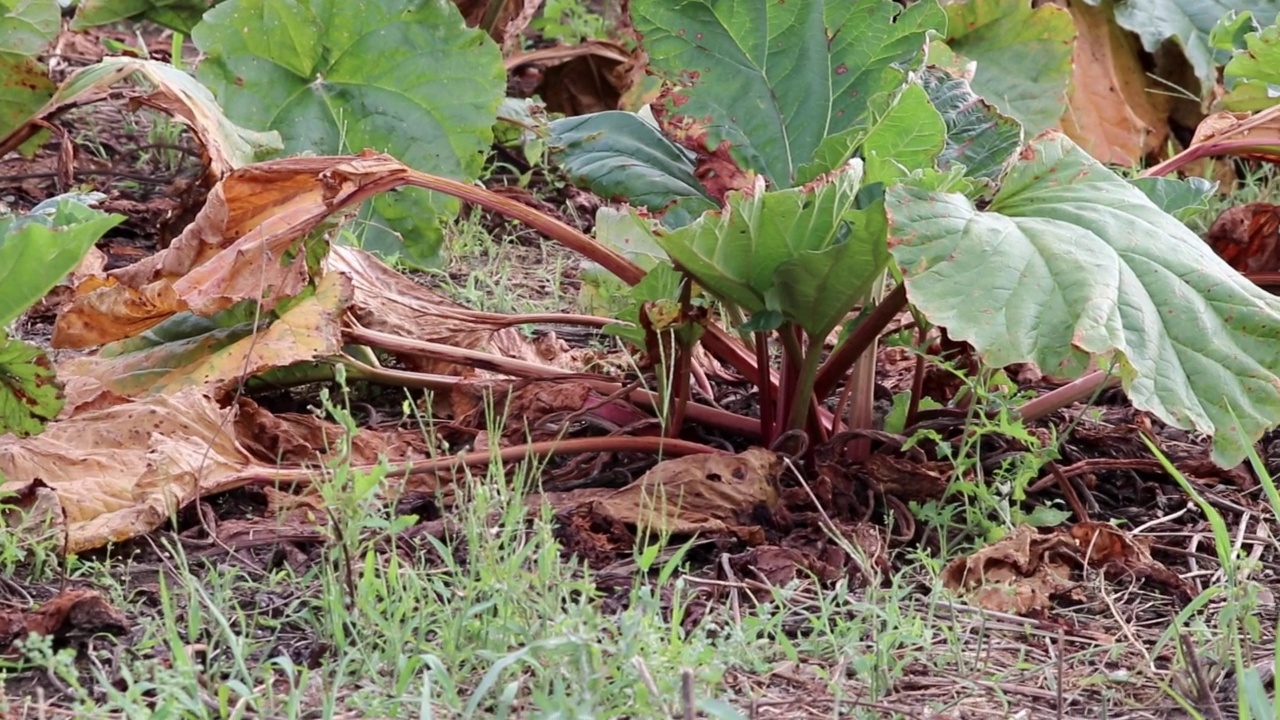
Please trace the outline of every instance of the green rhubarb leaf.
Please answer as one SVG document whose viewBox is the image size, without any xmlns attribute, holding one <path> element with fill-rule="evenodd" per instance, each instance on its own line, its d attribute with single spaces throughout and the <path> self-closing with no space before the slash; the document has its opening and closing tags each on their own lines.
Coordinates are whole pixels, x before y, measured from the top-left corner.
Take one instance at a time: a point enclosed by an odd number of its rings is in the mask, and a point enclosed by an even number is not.
<svg viewBox="0 0 1280 720">
<path fill-rule="evenodd" d="M 47 423 L 56 417 L 63 405 L 62 393 L 47 355 L 40 349 L 0 332 L 0 434 L 11 433 L 20 436 L 29 436 L 39 433 Z"/>
<path fill-rule="evenodd" d="M 651 220 L 642 217 L 632 208 L 616 209 L 606 206 L 597 211 L 594 229 L 594 241 L 619 253 L 643 270 L 650 271 L 658 267 L 670 265 L 665 253 L 654 238 Z M 579 272 L 581 288 L 578 294 L 578 304 L 586 312 L 605 317 L 616 317 L 626 320 L 622 315 L 630 307 L 633 314 L 638 314 L 637 306 L 642 296 L 633 292 L 629 285 L 595 262 L 584 260 Z M 643 296 L 644 300 L 655 299 Z"/>
<path fill-rule="evenodd" d="M 1153 204 L 1143 192 L 1098 163 L 1061 134 L 1051 132 L 1030 145 L 1004 176 L 1002 186 L 985 211 L 962 195 L 931 192 L 899 184 L 886 193 L 891 251 L 904 275 L 910 301 L 931 321 L 947 328 L 952 338 L 970 342 L 992 366 L 1029 362 L 1057 376 L 1076 377 L 1088 370 L 1091 357 L 1105 366 L 1114 358 L 1123 386 L 1136 406 L 1175 426 L 1214 434 L 1214 461 L 1233 467 L 1245 457 L 1246 445 L 1280 420 L 1280 298 L 1257 288 L 1224 263 L 1197 235 Z"/>
<path fill-rule="evenodd" d="M 41 52 L 50 41 L 56 36 L 60 26 L 61 12 L 56 0 L 0 0 L 0 56 L 32 57 Z"/>
<path fill-rule="evenodd" d="M 1073 20 L 1065 8 L 1047 3 L 1034 8 L 1028 0 L 967 0 L 946 5 L 949 33 L 947 44 L 955 53 L 978 63 L 972 83 L 973 91 L 993 103 L 1005 114 L 1017 119 L 1032 136 L 1055 126 L 1065 110 L 1072 69 L 1072 56 L 1076 34 Z"/>
<path fill-rule="evenodd" d="M 1262 30 L 1246 33 L 1243 38 L 1243 46 L 1234 52 L 1222 71 L 1223 82 L 1228 91 L 1221 100 L 1221 105 L 1224 109 L 1240 112 L 1253 112 L 1263 110 L 1280 102 L 1280 26 L 1271 25 Z M 1244 12 L 1235 25 L 1252 26 L 1250 15 Z"/>
<path fill-rule="evenodd" d="M 909 174 L 915 170 L 935 170 L 936 160 L 946 143 L 947 129 L 940 114 L 931 103 L 926 91 L 919 85 L 912 84 L 907 86 L 888 111 L 876 120 L 869 130 L 862 145 L 862 154 L 866 167 L 867 182 L 883 182 L 887 184 Z"/>
<path fill-rule="evenodd" d="M 700 207 L 694 215 L 717 206 L 694 175 L 695 166 L 690 153 L 670 141 L 655 127 L 633 112 L 611 111 L 561 119 L 550 124 L 550 141 L 553 157 L 562 164 L 572 181 L 606 198 L 622 199 L 657 212 L 680 199 L 693 198 Z"/>
<path fill-rule="evenodd" d="M 684 277 L 669 264 L 656 265 L 636 285 L 626 289 L 625 294 L 620 296 L 626 298 L 627 303 L 617 311 L 615 316 L 619 322 L 608 325 L 603 329 L 606 333 L 623 339 L 637 347 L 646 348 L 646 333 L 641 321 L 641 314 L 654 304 L 660 307 L 671 307 L 678 315 L 681 287 Z"/>
<path fill-rule="evenodd" d="M 56 86 L 49 78 L 47 68 L 33 58 L 14 56 L 0 53 L 0 137 L 7 135 L 33 115 L 53 96 Z"/>
<path fill-rule="evenodd" d="M 1146 177 L 1132 180 L 1132 184 L 1144 193 L 1158 208 L 1183 222 L 1208 209 L 1210 200 L 1217 188 L 1217 183 L 1198 177 L 1189 177 L 1184 179 L 1172 177 Z"/>
<path fill-rule="evenodd" d="M 759 186 L 753 195 L 730 192 L 725 210 L 709 212 L 690 225 L 668 233 L 659 233 L 655 239 L 673 260 L 695 278 L 711 295 L 739 306 L 748 313 L 771 318 L 767 325 L 786 318 L 818 337 L 830 331 L 855 304 L 862 299 L 887 259 L 883 233 L 854 232 L 854 228 L 874 228 L 869 219 L 879 208 L 866 208 L 867 216 L 858 216 L 857 195 L 862 177 L 861 163 L 853 160 L 843 168 L 808 187 L 766 192 Z"/>
<path fill-rule="evenodd" d="M 1275 0 L 1216 0 L 1212 3 L 1201 0 L 1122 0 L 1115 5 L 1115 17 L 1118 25 L 1137 34 L 1146 50 L 1154 53 L 1170 38 L 1179 44 L 1200 81 L 1202 94 L 1208 96 L 1215 86 L 1217 67 L 1220 60 L 1225 60 L 1225 53 L 1212 47 L 1209 41 L 1210 34 L 1223 16 L 1230 11 L 1250 12 L 1257 23 L 1264 27 L 1274 22 L 1280 6 Z M 1090 4 L 1097 5 L 1102 0 L 1088 0 Z"/>
<path fill-rule="evenodd" d="M 801 252 L 795 257 L 779 265 L 776 275 L 777 293 L 783 314 L 798 324 L 814 337 L 823 337 L 839 324 L 852 309 L 866 298 L 874 282 L 885 268 L 889 256 L 886 247 L 887 225 L 882 200 L 868 208 L 848 211 L 844 216 L 850 230 L 857 229 L 848 239 L 819 250 Z"/>
<path fill-rule="evenodd" d="M 946 170 L 957 165 L 965 167 L 967 176 L 994 180 L 999 177 L 1005 165 L 1021 146 L 1023 139 L 1022 127 L 1017 121 L 1000 113 L 996 108 L 975 94 L 966 80 L 955 78 L 944 71 L 930 67 L 921 73 L 921 83 L 934 107 L 938 110 L 946 127 L 946 145 L 937 160 L 939 168 Z"/>
<path fill-rule="evenodd" d="M 56 87 L 48 76 L 48 69 L 35 58 L 57 34 L 60 26 L 60 10 L 56 0 L 0 0 L 0 137 L 5 136 L 35 113 L 52 95 Z M 32 151 L 35 145 L 31 140 L 23 148 L 24 152 Z"/>
<path fill-rule="evenodd" d="M 1207 42 L 1211 49 L 1217 51 L 1233 52 L 1246 48 L 1248 34 L 1257 33 L 1260 29 L 1250 12 L 1241 12 L 1233 10 L 1223 15 L 1209 33 Z"/>
<path fill-rule="evenodd" d="M 726 141 L 737 164 L 767 176 L 775 187 L 790 187 L 839 166 L 851 153 L 859 136 L 849 130 L 870 124 L 873 112 L 883 111 L 904 83 L 906 73 L 920 62 L 927 32 L 945 28 L 945 16 L 935 2 L 917 2 L 905 8 L 891 0 L 812 0 L 801 2 L 741 2 L 737 0 L 632 0 L 632 17 L 650 58 L 650 69 L 683 85 L 667 109 L 667 126 L 690 124 L 705 131 L 707 146 L 714 149 Z M 823 142 L 826 168 L 809 166 Z M 830 145 L 833 136 L 844 143 L 839 149 Z"/>
<path fill-rule="evenodd" d="M 210 6 L 209 0 L 80 0 L 71 26 L 73 30 L 83 30 L 95 26 L 111 24 L 130 19 L 146 19 L 179 32 L 190 33 Z"/>
<path fill-rule="evenodd" d="M 209 11 L 193 33 L 193 40 L 206 56 L 199 68 L 199 78 L 214 91 L 228 116 L 246 126 L 280 131 L 287 153 L 358 153 L 368 148 L 389 153 L 415 169 L 456 179 L 473 180 L 478 176 L 491 141 L 496 110 L 505 92 L 505 73 L 499 49 L 483 32 L 466 28 L 455 5 L 445 0 L 387 0 L 371 3 L 336 0 L 228 0 Z M 456 200 L 411 188 L 375 198 L 370 222 L 363 224 L 366 244 L 385 253 L 405 243 L 405 255 L 421 264 L 437 256 L 442 236 L 440 217 L 456 213 Z"/>
<path fill-rule="evenodd" d="M 41 203 L 23 216 L 0 216 L 0 328 L 4 327 L 44 296 L 79 264 L 92 245 L 109 230 L 125 219 L 122 215 L 109 215 L 87 206 L 105 197 L 74 194 L 52 198 Z"/>
</svg>

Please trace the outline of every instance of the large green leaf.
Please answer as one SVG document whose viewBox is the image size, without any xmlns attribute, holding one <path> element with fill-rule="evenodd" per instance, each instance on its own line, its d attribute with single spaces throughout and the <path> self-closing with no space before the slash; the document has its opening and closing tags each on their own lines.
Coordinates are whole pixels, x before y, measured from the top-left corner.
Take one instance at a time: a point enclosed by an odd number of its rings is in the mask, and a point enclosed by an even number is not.
<svg viewBox="0 0 1280 720">
<path fill-rule="evenodd" d="M 455 5 L 447 0 L 384 0 L 374 3 L 333 0 L 230 0 L 209 11 L 192 36 L 207 58 L 200 64 L 199 77 L 215 92 L 229 117 L 246 126 L 280 131 L 287 152 L 341 153 L 373 149 L 389 153 L 416 169 L 458 179 L 474 179 L 482 168 L 498 106 L 505 92 L 505 73 L 499 49 L 482 31 L 467 29 Z M 455 212 L 456 201 L 407 188 L 375 199 L 377 214 L 366 227 L 366 243 L 383 249 L 397 246 L 402 235 L 412 257 L 428 260 L 436 254 L 442 236 L 435 214 Z"/>
<path fill-rule="evenodd" d="M 694 164 L 687 151 L 674 144 L 655 127 L 634 113 L 619 111 L 610 111 L 561 119 L 551 123 L 549 140 L 553 155 L 564 167 L 575 184 L 581 185 L 606 198 L 616 198 L 657 211 L 678 200 L 688 198 L 701 200 L 699 211 L 714 208 L 715 204 L 694 175 Z"/>
<path fill-rule="evenodd" d="M 953 77 L 940 69 L 927 68 L 921 75 L 921 82 L 933 105 L 939 112 L 946 126 L 946 144 L 937 161 L 940 168 L 945 170 L 955 165 L 963 165 L 968 176 L 994 180 L 1000 175 L 1006 163 L 1022 144 L 1023 134 L 1021 125 L 1015 120 L 1000 113 L 997 109 L 975 94 L 967 81 Z"/>
<path fill-rule="evenodd" d="M 918 64 L 927 32 L 945 27 L 945 16 L 934 0 L 916 3 L 905 9 L 891 0 L 809 0 L 793 2 L 743 2 L 739 0 L 632 0 L 632 17 L 649 56 L 651 70 L 684 84 L 669 110 L 706 130 L 709 148 L 727 141 L 738 164 L 766 175 L 776 187 L 787 187 L 831 169 L 848 157 L 858 136 L 849 131 L 869 123 L 872 110 L 883 110 L 888 95 L 900 89 L 907 70 Z M 810 169 L 802 178 L 798 169 L 810 162 L 828 137 L 844 140 L 842 152 L 824 152 L 828 166 Z"/>
<path fill-rule="evenodd" d="M 0 0 L 0 56 L 32 57 L 39 53 L 57 34 L 60 23 L 60 9 L 56 0 Z"/>
<path fill-rule="evenodd" d="M 1220 260 L 1197 235 L 1155 206 L 1142 192 L 1095 161 L 1066 138 L 1054 132 L 1031 144 L 1004 177 L 1003 185 L 984 212 L 963 196 L 897 186 L 886 192 L 891 250 L 905 277 L 909 298 L 931 321 L 946 327 L 953 338 L 969 341 L 994 366 L 1028 361 L 1055 375 L 1078 376 L 1086 370 L 1090 357 L 1117 359 L 1118 373 L 1135 406 L 1177 426 L 1215 434 L 1214 459 L 1233 466 L 1246 456 L 1231 412 L 1238 414 L 1244 437 L 1255 439 L 1280 420 L 1280 300 L 1250 283 Z"/>
<path fill-rule="evenodd" d="M 24 216 L 0 216 L 0 328 L 4 327 L 41 298 L 78 265 L 93 244 L 107 231 L 124 220 L 123 216 L 106 214 L 88 207 L 88 203 L 101 198 L 81 195 L 69 195 L 52 198 L 41 203 Z"/>
<path fill-rule="evenodd" d="M 877 118 L 868 131 L 862 144 L 861 151 L 866 167 L 867 181 L 889 183 L 917 170 L 935 169 L 937 159 L 946 144 L 947 129 L 940 114 L 933 106 L 924 89 L 918 85 L 913 84 L 906 87 L 890 109 Z"/>
<path fill-rule="evenodd" d="M 1209 44 L 1209 34 L 1224 15 L 1233 10 L 1251 12 L 1255 20 L 1264 27 L 1274 22 L 1280 3 L 1274 0 L 1172 0 L 1122 0 L 1115 5 L 1115 19 L 1120 26 L 1137 34 L 1148 51 L 1155 52 L 1166 40 L 1173 39 L 1181 46 L 1201 83 L 1202 94 L 1208 95 L 1216 83 L 1216 60 L 1218 55 Z M 1100 4 L 1101 0 L 1085 0 L 1094 5 Z"/>
<path fill-rule="evenodd" d="M 55 86 L 48 76 L 48 70 L 34 58 L 57 34 L 60 24 L 60 10 L 56 0 L 0 0 L 0 137 L 6 135 L 35 112 L 52 96 Z"/>
<path fill-rule="evenodd" d="M 752 195 L 730 192 L 725 210 L 707 213 L 690 225 L 656 238 L 669 257 L 691 274 L 710 293 L 753 314 L 776 313 L 818 336 L 828 333 L 865 293 L 887 259 L 882 234 L 852 232 L 853 226 L 869 226 L 865 218 L 853 218 L 862 175 L 861 163 L 853 161 L 815 186 L 767 192 L 760 188 Z"/>
<path fill-rule="evenodd" d="M 1072 55 L 1076 33 L 1073 20 L 1066 9 L 1050 3 L 1033 8 L 1029 0 L 967 0 L 946 5 L 949 35 L 946 43 L 956 53 L 978 63 L 972 82 L 973 90 L 1005 113 L 1021 122 L 1028 133 L 1033 135 L 1055 126 L 1066 108 L 1068 88 L 1072 71 Z"/>
</svg>

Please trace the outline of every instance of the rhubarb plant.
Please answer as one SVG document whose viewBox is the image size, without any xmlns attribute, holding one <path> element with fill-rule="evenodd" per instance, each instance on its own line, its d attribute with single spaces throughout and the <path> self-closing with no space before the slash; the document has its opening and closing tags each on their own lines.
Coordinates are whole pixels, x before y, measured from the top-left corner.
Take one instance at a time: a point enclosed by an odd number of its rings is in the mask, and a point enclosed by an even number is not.
<svg viewBox="0 0 1280 720">
<path fill-rule="evenodd" d="M 577 181 L 615 198 L 631 198 L 654 219 L 646 228 L 671 264 L 722 304 L 723 315 L 751 351 L 729 359 L 760 385 L 765 440 L 799 428 L 822 436 L 845 424 L 866 425 L 868 415 L 827 413 L 822 404 L 842 384 L 855 407 L 869 401 L 869 351 L 892 319 L 903 310 L 969 344 L 992 367 L 1027 362 L 1057 377 L 1080 378 L 1093 366 L 1113 367 L 1135 406 L 1181 428 L 1214 435 L 1214 460 L 1232 466 L 1246 457 L 1246 443 L 1280 422 L 1280 302 L 1225 265 L 1199 238 L 1137 186 L 1105 168 L 1055 130 L 1024 139 L 1022 127 L 973 93 L 966 80 L 924 65 L 924 49 L 931 37 L 947 37 L 947 16 L 933 0 L 902 6 L 890 0 L 822 0 L 746 5 L 726 0 L 634 0 L 632 20 L 667 91 L 653 109 L 658 127 L 637 116 L 611 113 L 552 123 L 552 150 Z M 772 345 L 783 357 L 776 382 L 770 379 Z M 755 367 L 742 368 L 742 356 L 755 357 Z"/>
</svg>

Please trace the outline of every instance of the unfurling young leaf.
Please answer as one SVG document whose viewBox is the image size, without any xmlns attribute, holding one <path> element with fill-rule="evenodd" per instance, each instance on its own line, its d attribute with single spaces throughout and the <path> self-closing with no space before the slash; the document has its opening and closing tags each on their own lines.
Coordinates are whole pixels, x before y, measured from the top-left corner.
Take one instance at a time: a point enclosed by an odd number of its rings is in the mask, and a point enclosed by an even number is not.
<svg viewBox="0 0 1280 720">
<path fill-rule="evenodd" d="M 752 195 L 731 192 L 725 211 L 708 213 L 690 225 L 655 238 L 669 256 L 715 296 L 735 304 L 749 314 L 774 313 L 816 336 L 824 336 L 865 296 L 887 262 L 882 222 L 879 232 L 853 232 L 854 228 L 876 228 L 875 216 L 884 217 L 879 207 L 860 211 L 855 204 L 862 177 L 862 163 L 853 160 L 844 168 L 807 187 L 768 192 L 760 188 Z M 861 213 L 873 219 L 853 217 Z"/>
</svg>

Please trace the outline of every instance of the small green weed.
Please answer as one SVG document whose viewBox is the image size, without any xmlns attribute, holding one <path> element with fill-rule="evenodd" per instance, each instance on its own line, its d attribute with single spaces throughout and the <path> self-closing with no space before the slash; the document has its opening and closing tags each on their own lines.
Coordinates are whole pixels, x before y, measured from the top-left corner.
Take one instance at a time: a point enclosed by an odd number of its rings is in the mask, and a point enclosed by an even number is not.
<svg viewBox="0 0 1280 720">
<path fill-rule="evenodd" d="M 984 370 L 972 376 L 944 363 L 938 363 L 962 379 L 963 386 L 956 399 L 969 401 L 961 442 L 954 446 L 933 430 L 918 431 L 906 444 L 905 450 L 927 441 L 937 447 L 940 459 L 951 463 L 953 467 L 946 495 L 940 500 L 912 505 L 913 513 L 934 531 L 940 545 L 940 554 L 946 556 L 998 540 L 1017 525 L 1052 526 L 1059 524 L 1070 515 L 1064 509 L 1041 505 L 1026 511 L 1028 486 L 1041 475 L 1045 464 L 1057 458 L 1057 438 L 1032 433 L 1015 415 L 1014 408 L 1027 398 L 1002 371 Z M 1001 451 L 995 462 L 990 459 L 992 446 L 1018 448 L 1011 451 Z"/>
<path fill-rule="evenodd" d="M 589 10 L 584 0 L 547 0 L 540 16 L 531 23 L 531 27 L 548 40 L 558 40 L 566 44 L 577 44 L 587 40 L 607 38 L 605 15 Z"/>
</svg>

